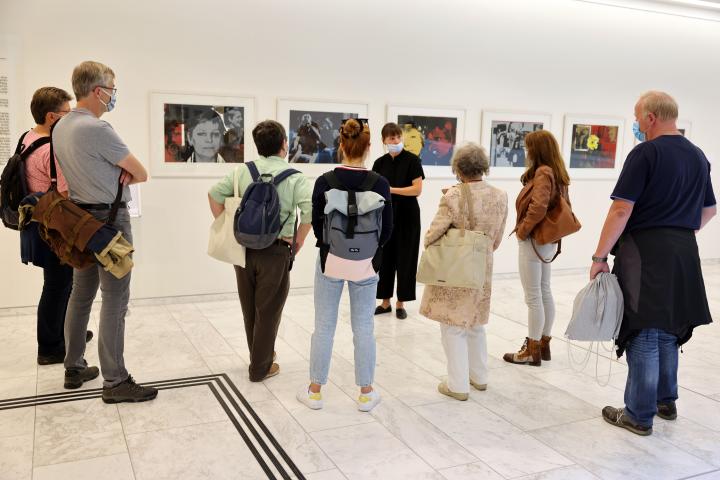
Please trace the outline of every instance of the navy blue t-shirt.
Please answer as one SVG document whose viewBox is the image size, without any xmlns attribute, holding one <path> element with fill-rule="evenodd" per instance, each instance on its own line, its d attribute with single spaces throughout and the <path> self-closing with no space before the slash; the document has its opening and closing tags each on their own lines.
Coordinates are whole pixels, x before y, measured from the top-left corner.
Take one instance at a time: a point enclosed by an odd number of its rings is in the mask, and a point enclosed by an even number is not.
<svg viewBox="0 0 720 480">
<path fill-rule="evenodd" d="M 641 143 L 634 148 L 628 156 L 611 197 L 613 199 L 622 199 L 634 202 L 633 210 L 625 230 L 630 231 L 659 227 L 673 227 L 697 230 L 700 226 L 702 209 L 716 204 L 710 176 L 710 164 L 702 151 L 682 135 L 664 135 L 655 139 Z"/>
<path fill-rule="evenodd" d="M 325 193 L 331 188 L 323 176 L 319 176 L 316 180 L 312 196 L 312 222 L 313 230 L 317 240 L 316 246 L 320 247 L 322 243 L 324 220 L 324 209 L 326 204 Z M 372 191 L 382 196 L 386 201 L 382 214 L 382 229 L 379 240 L 379 246 L 384 245 L 389 239 L 393 229 L 393 212 L 390 191 L 390 186 L 386 178 L 380 177 L 372 189 Z M 338 180 L 348 188 L 352 189 L 359 188 L 365 180 L 368 173 L 367 169 L 345 166 L 334 168 L 335 174 Z"/>
</svg>

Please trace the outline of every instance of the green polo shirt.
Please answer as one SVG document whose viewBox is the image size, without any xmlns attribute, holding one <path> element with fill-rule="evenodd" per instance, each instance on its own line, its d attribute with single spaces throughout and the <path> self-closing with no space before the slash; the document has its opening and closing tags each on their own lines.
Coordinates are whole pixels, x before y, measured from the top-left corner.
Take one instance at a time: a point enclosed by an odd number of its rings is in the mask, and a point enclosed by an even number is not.
<svg viewBox="0 0 720 480">
<path fill-rule="evenodd" d="M 296 210 L 300 209 L 300 224 L 310 224 L 312 219 L 312 186 L 308 179 L 302 174 L 296 174 L 287 178 L 277 186 L 281 207 L 281 221 L 285 221 L 279 237 L 292 237 L 296 215 Z M 260 156 L 255 162 L 260 174 L 267 174 L 276 175 L 290 167 L 286 160 L 277 156 L 265 157 Z M 234 196 L 234 187 L 233 180 L 235 169 L 209 190 L 209 194 L 214 201 L 220 204 L 224 204 L 225 198 Z M 239 165 L 236 169 L 238 173 L 239 193 L 241 197 L 252 181 L 252 177 L 246 165 Z"/>
</svg>

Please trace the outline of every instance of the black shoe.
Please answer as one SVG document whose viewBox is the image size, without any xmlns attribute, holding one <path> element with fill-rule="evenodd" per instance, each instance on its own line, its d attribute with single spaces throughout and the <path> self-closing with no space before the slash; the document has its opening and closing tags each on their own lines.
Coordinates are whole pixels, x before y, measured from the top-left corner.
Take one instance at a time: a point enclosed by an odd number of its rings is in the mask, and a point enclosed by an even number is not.
<svg viewBox="0 0 720 480">
<path fill-rule="evenodd" d="M 667 403 L 657 403 L 657 416 L 663 419 L 668 420 L 676 420 L 677 416 L 677 411 L 675 401 Z"/>
<path fill-rule="evenodd" d="M 406 319 L 407 317 L 407 313 L 405 309 L 403 308 L 397 308 L 396 311 L 396 317 L 399 319 Z"/>
<path fill-rule="evenodd" d="M 65 372 L 64 389 L 76 389 L 81 387 L 84 382 L 92 380 L 98 377 L 99 373 L 98 367 L 87 367 L 81 370 L 75 369 L 66 369 Z"/>
<path fill-rule="evenodd" d="M 390 306 L 387 307 L 377 306 L 375 310 L 375 315 L 390 313 L 392 311 L 392 307 Z"/>
<path fill-rule="evenodd" d="M 88 343 L 93 339 L 94 335 L 92 331 L 88 330 L 87 332 L 86 330 L 86 343 Z"/>
<path fill-rule="evenodd" d="M 158 393 L 158 389 L 151 387 L 145 387 L 137 384 L 130 375 L 127 380 L 111 388 L 103 388 L 102 399 L 104 403 L 111 404 L 125 402 L 140 402 L 152 400 L 156 398 Z"/>
<path fill-rule="evenodd" d="M 649 436 L 652 432 L 652 426 L 643 426 L 632 421 L 628 416 L 624 414 L 624 409 L 620 408 L 620 409 L 609 406 L 605 406 L 602 411 L 602 415 L 605 421 L 615 426 L 626 429 L 636 434 L 643 436 Z"/>
<path fill-rule="evenodd" d="M 65 354 L 64 352 L 60 353 L 48 355 L 37 355 L 37 361 L 38 365 L 46 365 L 59 364 L 64 362 Z"/>
</svg>

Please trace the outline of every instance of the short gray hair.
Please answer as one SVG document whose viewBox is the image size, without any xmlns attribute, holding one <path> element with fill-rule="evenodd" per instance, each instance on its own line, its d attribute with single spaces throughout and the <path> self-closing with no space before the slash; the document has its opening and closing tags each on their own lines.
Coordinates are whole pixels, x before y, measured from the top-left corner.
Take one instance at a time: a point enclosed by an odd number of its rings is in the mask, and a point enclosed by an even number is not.
<svg viewBox="0 0 720 480">
<path fill-rule="evenodd" d="M 647 116 L 647 114 L 652 113 L 661 121 L 674 120 L 678 118 L 678 103 L 668 94 L 661 91 L 649 91 L 642 94 L 638 100 L 643 116 Z"/>
<path fill-rule="evenodd" d="M 115 77 L 113 70 L 109 67 L 101 63 L 93 61 L 85 61 L 74 68 L 72 76 L 72 86 L 76 99 L 80 100 L 89 95 L 96 86 L 107 86 Z"/>
<path fill-rule="evenodd" d="M 466 178 L 474 178 L 478 176 L 487 175 L 489 172 L 489 158 L 484 148 L 477 144 L 470 142 L 456 149 L 451 164 L 452 172 L 457 175 L 461 175 Z"/>
</svg>

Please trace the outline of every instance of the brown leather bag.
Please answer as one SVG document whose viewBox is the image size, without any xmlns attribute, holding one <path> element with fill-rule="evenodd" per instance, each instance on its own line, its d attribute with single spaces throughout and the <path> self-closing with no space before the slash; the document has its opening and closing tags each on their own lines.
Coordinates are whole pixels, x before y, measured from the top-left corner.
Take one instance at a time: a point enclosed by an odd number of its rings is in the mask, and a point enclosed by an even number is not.
<svg viewBox="0 0 720 480">
<path fill-rule="evenodd" d="M 533 240 L 542 245 L 558 242 L 558 249 L 552 260 L 548 261 L 544 260 L 538 253 L 533 242 L 533 247 L 540 260 L 546 263 L 551 263 L 561 252 L 561 239 L 580 230 L 582 225 L 572 211 L 570 203 L 562 192 L 558 191 L 558 199 L 552 209 L 549 209 L 542 221 L 534 228 L 531 234 Z"/>
</svg>

